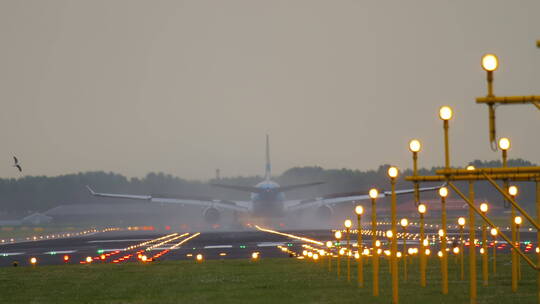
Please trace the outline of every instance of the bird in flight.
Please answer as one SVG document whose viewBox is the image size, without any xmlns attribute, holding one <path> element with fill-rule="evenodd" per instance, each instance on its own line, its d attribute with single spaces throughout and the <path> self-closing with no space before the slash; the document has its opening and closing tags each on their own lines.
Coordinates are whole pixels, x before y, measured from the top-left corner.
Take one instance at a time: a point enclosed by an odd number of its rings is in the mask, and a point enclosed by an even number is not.
<svg viewBox="0 0 540 304">
<path fill-rule="evenodd" d="M 22 171 L 22 167 L 21 167 L 17 158 L 18 157 L 13 156 L 14 161 L 14 165 L 13 166 L 17 168 L 21 173 Z"/>
</svg>

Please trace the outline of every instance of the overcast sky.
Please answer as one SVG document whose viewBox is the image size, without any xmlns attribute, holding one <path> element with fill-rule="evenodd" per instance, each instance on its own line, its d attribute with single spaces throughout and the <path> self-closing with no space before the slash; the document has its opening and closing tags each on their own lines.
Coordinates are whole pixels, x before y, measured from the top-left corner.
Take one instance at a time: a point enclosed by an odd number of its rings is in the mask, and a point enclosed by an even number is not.
<svg viewBox="0 0 540 304">
<path fill-rule="evenodd" d="M 13 153 L 21 158 L 27 175 L 54 175 L 93 170 L 113 171 L 130 176 L 142 176 L 151 171 L 159 171 L 191 179 L 208 179 L 220 168 L 223 176 L 262 174 L 264 169 L 264 136 L 270 133 L 274 175 L 294 166 L 318 165 L 327 168 L 375 169 L 384 162 L 411 168 L 408 140 L 417 136 L 425 146 L 419 158 L 422 166 L 443 165 L 442 143 L 442 125 L 437 116 L 438 108 L 445 104 L 453 106 L 456 113 L 451 125 L 452 165 L 461 166 L 473 159 L 497 159 L 501 155 L 490 150 L 488 141 L 487 106 L 475 105 L 474 98 L 486 94 L 485 72 L 478 65 L 484 52 L 499 54 L 500 68 L 495 74 L 495 94 L 500 95 L 540 95 L 540 50 L 534 46 L 540 36 L 540 1 L 432 1 L 313 1 L 255 1 L 217 1 L 53 0 L 18 1 L 0 0 L 0 177 L 20 176 L 10 164 Z M 540 112 L 533 105 L 497 108 L 498 133 L 511 138 L 513 145 L 509 155 L 540 163 Z"/>
</svg>

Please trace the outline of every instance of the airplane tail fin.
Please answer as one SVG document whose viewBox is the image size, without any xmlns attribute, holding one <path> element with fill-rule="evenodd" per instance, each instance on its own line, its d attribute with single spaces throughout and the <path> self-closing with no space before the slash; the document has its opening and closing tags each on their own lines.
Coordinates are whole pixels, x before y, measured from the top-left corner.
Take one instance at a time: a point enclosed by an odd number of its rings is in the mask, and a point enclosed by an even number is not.
<svg viewBox="0 0 540 304">
<path fill-rule="evenodd" d="M 267 133 L 266 138 L 266 157 L 265 176 L 265 180 L 267 180 L 267 181 L 271 179 L 271 170 L 270 153 L 269 140 L 269 136 Z"/>
</svg>

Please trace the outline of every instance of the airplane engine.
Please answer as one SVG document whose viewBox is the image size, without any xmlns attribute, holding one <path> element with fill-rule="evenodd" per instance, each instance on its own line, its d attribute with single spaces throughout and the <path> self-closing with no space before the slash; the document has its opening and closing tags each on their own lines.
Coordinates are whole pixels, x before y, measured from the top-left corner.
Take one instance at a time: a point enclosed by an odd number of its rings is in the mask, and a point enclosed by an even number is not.
<svg viewBox="0 0 540 304">
<path fill-rule="evenodd" d="M 333 209 L 329 206 L 321 206 L 317 208 L 316 213 L 318 218 L 325 220 L 329 220 L 331 216 L 333 213 Z"/>
<path fill-rule="evenodd" d="M 206 222 L 209 223 L 215 223 L 219 221 L 221 215 L 219 210 L 213 207 L 207 207 L 203 212 L 203 216 Z"/>
</svg>

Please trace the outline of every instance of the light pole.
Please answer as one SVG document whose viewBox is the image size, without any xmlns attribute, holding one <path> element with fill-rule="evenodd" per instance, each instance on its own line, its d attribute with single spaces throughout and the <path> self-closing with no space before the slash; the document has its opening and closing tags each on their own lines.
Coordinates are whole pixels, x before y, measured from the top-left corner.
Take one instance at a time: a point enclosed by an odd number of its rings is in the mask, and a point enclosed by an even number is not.
<svg viewBox="0 0 540 304">
<path fill-rule="evenodd" d="M 337 244 L 337 273 L 338 279 L 340 276 L 340 246 L 340 239 L 342 238 L 342 234 L 341 231 L 336 231 L 335 233 L 335 237 L 337 241 L 336 246 Z"/>
<path fill-rule="evenodd" d="M 498 145 L 502 152 L 502 165 L 503 167 L 507 167 L 507 152 L 510 148 L 511 146 L 510 140 L 508 138 L 504 137 L 499 140 Z"/>
<path fill-rule="evenodd" d="M 347 264 L 347 281 L 350 282 L 350 229 L 352 226 L 352 221 L 348 219 L 344 221 L 344 225 L 346 229 L 346 246 Z"/>
<path fill-rule="evenodd" d="M 362 232 L 361 217 L 364 211 L 363 206 L 359 205 L 355 207 L 355 212 L 357 216 L 357 245 L 359 256 L 357 263 L 358 270 L 357 268 L 358 275 L 357 273 L 358 285 L 359 287 L 363 287 L 363 261 L 362 257 L 363 247 Z"/>
<path fill-rule="evenodd" d="M 536 209 L 537 216 L 535 221 L 540 222 L 540 181 L 538 178 L 535 183 Z M 537 269 L 540 269 L 540 230 L 537 230 L 537 246 L 535 250 L 537 257 Z M 537 272 L 537 290 L 540 290 L 540 272 Z M 539 49 L 540 48 L 540 44 L 538 44 Z"/>
<path fill-rule="evenodd" d="M 487 73 L 487 97 L 494 97 L 493 90 L 493 73 L 498 67 L 498 59 L 496 55 L 492 54 L 485 54 L 482 58 L 482 67 Z M 495 112 L 494 103 L 488 103 L 489 111 L 489 122 L 490 138 L 490 142 L 493 148 L 495 141 L 496 134 L 495 123 Z"/>
<path fill-rule="evenodd" d="M 448 189 L 445 187 L 441 187 L 439 190 L 439 194 L 441 198 L 441 222 L 442 226 L 441 245 L 441 250 L 442 254 L 441 260 L 442 282 L 442 293 L 447 295 L 448 291 L 448 255 L 446 250 L 447 248 L 447 242 L 446 237 L 447 233 L 446 212 L 446 198 L 448 195 Z"/>
<path fill-rule="evenodd" d="M 393 166 L 388 169 L 388 176 L 390 177 L 391 187 L 391 227 L 393 235 L 391 245 L 391 258 L 392 280 L 392 303 L 396 304 L 399 303 L 398 292 L 398 276 L 397 253 L 397 221 L 396 217 L 397 211 L 396 188 L 395 190 L 396 183 L 396 179 L 399 173 L 398 169 Z"/>
<path fill-rule="evenodd" d="M 449 169 L 450 167 L 449 143 L 449 120 L 453 117 L 453 113 L 452 109 L 448 106 L 444 106 L 440 108 L 439 112 L 439 116 L 441 120 L 443 120 L 444 137 L 445 157 L 445 169 Z"/>
<path fill-rule="evenodd" d="M 514 218 L 514 222 L 516 226 L 516 237 L 517 241 L 516 245 L 519 249 L 520 247 L 520 225 L 522 224 L 522 220 L 521 216 L 517 216 Z M 519 257 L 517 260 L 518 279 L 519 280 L 521 280 L 521 263 Z"/>
<path fill-rule="evenodd" d="M 376 200 L 379 195 L 378 190 L 374 188 L 369 190 L 369 195 L 371 199 L 371 212 L 372 216 L 371 220 L 372 234 L 372 244 L 373 252 L 372 256 L 373 264 L 372 262 L 373 285 L 373 296 L 379 296 L 379 283 L 378 279 L 379 269 L 379 259 L 378 255 L 379 255 L 378 251 L 376 229 L 377 227 L 376 218 L 377 220 L 376 213 Z"/>
<path fill-rule="evenodd" d="M 403 230 L 403 255 L 404 275 L 404 281 L 407 281 L 407 248 L 406 243 L 407 233 L 408 219 L 404 218 L 400 220 L 400 224 Z"/>
<path fill-rule="evenodd" d="M 455 263 L 457 266 L 458 262 L 458 261 L 460 253 L 460 247 L 458 246 L 456 246 L 452 248 L 452 252 L 454 253 L 455 257 Z"/>
<path fill-rule="evenodd" d="M 518 286 L 518 270 L 517 266 L 518 260 L 517 254 L 513 248 L 511 249 L 512 269 L 512 291 L 516 293 Z M 517 234 L 514 220 L 516 216 L 515 208 L 512 205 L 511 214 L 511 226 L 512 242 L 516 245 L 516 240 Z M 508 192 L 514 200 L 518 193 L 518 188 L 515 186 L 508 187 L 508 183 L 509 182 L 505 181 L 505 185 Z M 503 165 L 507 164 L 506 163 L 506 153 L 504 152 L 508 149 L 503 150 Z M 509 142 L 507 148 L 510 148 Z"/>
<path fill-rule="evenodd" d="M 328 258 L 328 271 L 331 272 L 332 255 L 332 253 L 331 249 L 333 246 L 332 242 L 331 241 L 327 241 L 326 244 L 327 249 L 328 247 L 328 254 L 327 252 Z"/>
<path fill-rule="evenodd" d="M 321 260 L 321 266 L 324 267 L 324 259 L 326 256 L 326 251 L 322 249 L 319 249 L 318 251 L 318 255 Z"/>
<path fill-rule="evenodd" d="M 385 250 L 385 252 L 388 258 L 388 269 L 390 274 L 392 275 L 393 270 L 392 265 L 392 253 L 391 249 L 389 250 Z M 386 236 L 388 240 L 388 242 L 390 246 L 391 247 L 393 235 L 394 235 L 391 229 L 386 231 Z"/>
<path fill-rule="evenodd" d="M 469 259 L 470 291 L 470 304 L 477 304 L 477 284 L 476 261 L 475 225 L 475 214 L 473 208 L 469 207 L 469 244 Z M 469 182 L 469 199 L 473 204 L 475 196 L 474 191 L 474 183 L 471 179 Z M 475 170 L 474 166 L 470 165 L 465 169 L 470 170 Z"/>
<path fill-rule="evenodd" d="M 420 217 L 420 244 L 421 248 L 420 253 L 420 270 L 421 276 L 420 283 L 422 287 L 426 287 L 426 260 L 425 247 L 424 242 L 426 241 L 424 233 L 425 224 L 424 223 L 424 214 L 426 213 L 427 209 L 425 205 L 423 204 L 419 204 L 418 206 L 418 210 Z"/>
<path fill-rule="evenodd" d="M 438 190 L 441 197 L 441 212 L 443 235 L 441 239 L 441 249 L 442 255 L 441 259 L 442 275 L 442 293 L 447 295 L 448 291 L 448 267 L 447 263 L 446 240 L 446 197 L 448 194 L 448 190 L 446 187 L 442 187 Z M 445 157 L 445 169 L 450 169 L 449 141 L 449 120 L 453 118 L 453 113 L 452 109 L 448 106 L 442 106 L 439 111 L 439 117 L 443 122 L 444 137 Z"/>
<path fill-rule="evenodd" d="M 466 221 L 464 217 L 459 217 L 458 220 L 458 224 L 460 227 L 460 278 L 463 282 L 464 278 L 464 249 L 463 245 L 464 241 L 464 228 Z"/>
<path fill-rule="evenodd" d="M 504 137 L 499 140 L 498 144 L 499 148 L 502 152 L 502 167 L 505 168 L 507 167 L 508 153 L 507 151 L 510 149 L 511 145 L 510 141 L 508 138 Z M 508 180 L 504 179 L 503 182 L 503 186 L 506 191 L 509 187 Z M 515 211 L 513 205 L 512 208 L 512 213 L 513 211 L 512 219 L 515 215 Z M 505 198 L 505 200 L 505 206 L 507 203 Z"/>
<path fill-rule="evenodd" d="M 496 273 L 496 258 L 497 242 L 497 238 L 498 232 L 496 228 L 491 228 L 490 233 L 492 235 L 493 239 L 493 274 L 495 277 Z"/>
<path fill-rule="evenodd" d="M 487 72 L 488 92 L 487 96 L 491 97 L 494 96 L 493 91 L 493 73 L 498 67 L 498 58 L 496 55 L 492 54 L 485 54 L 482 58 L 482 68 Z"/>
<path fill-rule="evenodd" d="M 421 144 L 419 140 L 415 139 L 414 139 L 409 142 L 409 150 L 412 152 L 413 156 L 413 176 L 417 176 L 418 172 L 417 159 L 418 161 L 418 153 L 421 149 Z M 415 180 L 414 184 L 415 204 L 419 204 L 420 199 L 419 194 L 419 183 Z"/>
<path fill-rule="evenodd" d="M 488 260 L 487 239 L 487 226 L 485 222 L 486 221 L 483 221 L 482 226 L 482 247 L 483 251 L 482 256 L 482 269 L 483 285 L 486 286 L 488 285 Z M 480 205 L 480 211 L 484 214 L 482 215 L 486 216 L 488 209 L 488 205 L 487 203 L 483 203 L 481 204 Z"/>
</svg>

